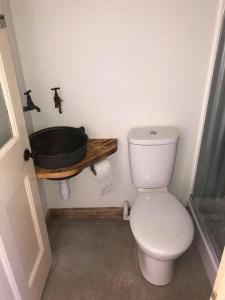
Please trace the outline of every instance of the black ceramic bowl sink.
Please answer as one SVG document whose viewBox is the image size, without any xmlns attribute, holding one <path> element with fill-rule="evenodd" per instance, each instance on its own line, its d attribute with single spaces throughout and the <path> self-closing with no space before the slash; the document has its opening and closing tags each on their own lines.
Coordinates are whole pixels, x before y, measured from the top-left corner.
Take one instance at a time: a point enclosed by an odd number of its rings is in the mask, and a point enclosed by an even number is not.
<svg viewBox="0 0 225 300">
<path fill-rule="evenodd" d="M 85 158 L 87 151 L 87 145 L 88 137 L 85 133 L 84 127 L 78 128 L 62 126 L 60 127 L 52 127 L 41 130 L 34 133 L 30 135 L 30 141 L 32 152 L 32 156 L 36 165 L 43 168 L 50 169 L 54 169 L 70 167 Z"/>
</svg>

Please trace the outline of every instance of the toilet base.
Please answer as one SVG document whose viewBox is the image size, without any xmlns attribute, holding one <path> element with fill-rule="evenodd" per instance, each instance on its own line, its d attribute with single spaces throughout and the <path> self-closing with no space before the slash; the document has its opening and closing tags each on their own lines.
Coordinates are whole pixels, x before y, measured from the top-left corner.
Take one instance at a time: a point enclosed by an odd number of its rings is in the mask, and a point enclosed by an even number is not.
<svg viewBox="0 0 225 300">
<path fill-rule="evenodd" d="M 159 286 L 163 286 L 169 284 L 172 280 L 174 272 L 174 270 L 173 261 L 163 261 L 157 260 L 147 255 L 139 248 L 138 249 L 138 258 L 140 267 L 142 274 L 146 280 L 155 285 Z"/>
</svg>

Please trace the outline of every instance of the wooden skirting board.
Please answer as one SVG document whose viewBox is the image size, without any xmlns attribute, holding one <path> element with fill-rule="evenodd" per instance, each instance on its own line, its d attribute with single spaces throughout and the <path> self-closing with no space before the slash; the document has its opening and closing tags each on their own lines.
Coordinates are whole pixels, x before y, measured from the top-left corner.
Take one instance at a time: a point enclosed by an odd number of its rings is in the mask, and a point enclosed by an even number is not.
<svg viewBox="0 0 225 300">
<path fill-rule="evenodd" d="M 65 208 L 49 209 L 46 218 L 46 222 L 48 223 L 50 222 L 52 218 L 56 218 L 77 219 L 118 219 L 122 220 L 123 216 L 123 208 L 121 207 L 99 207 L 97 208 Z"/>
<path fill-rule="evenodd" d="M 91 139 L 88 141 L 87 150 L 87 154 L 85 158 L 83 160 L 76 164 L 72 166 L 67 168 L 57 169 L 47 169 L 41 168 L 37 166 L 35 167 L 37 178 L 42 179 L 59 179 L 67 177 L 74 176 L 81 172 L 85 168 L 90 166 L 99 161 L 104 159 L 110 155 L 117 151 L 117 139 L 111 138 L 113 139 Z"/>
</svg>

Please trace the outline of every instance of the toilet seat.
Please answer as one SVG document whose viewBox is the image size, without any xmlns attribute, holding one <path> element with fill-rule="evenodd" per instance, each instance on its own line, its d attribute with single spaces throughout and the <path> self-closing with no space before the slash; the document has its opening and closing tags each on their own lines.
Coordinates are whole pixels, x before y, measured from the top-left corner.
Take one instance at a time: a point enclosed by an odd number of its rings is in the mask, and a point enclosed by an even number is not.
<svg viewBox="0 0 225 300">
<path fill-rule="evenodd" d="M 189 214 L 183 205 L 171 194 L 167 192 L 140 192 L 132 207 L 130 217 L 130 223 L 131 229 L 136 240 L 141 249 L 154 258 L 161 260 L 170 260 L 176 258 L 188 249 L 192 242 L 194 233 L 193 223 Z"/>
</svg>

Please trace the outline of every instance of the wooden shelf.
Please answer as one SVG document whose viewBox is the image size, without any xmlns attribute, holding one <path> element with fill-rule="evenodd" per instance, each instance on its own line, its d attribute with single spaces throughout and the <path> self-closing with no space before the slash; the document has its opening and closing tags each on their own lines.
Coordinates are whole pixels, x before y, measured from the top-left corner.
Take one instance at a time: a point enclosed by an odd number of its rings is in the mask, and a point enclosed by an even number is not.
<svg viewBox="0 0 225 300">
<path fill-rule="evenodd" d="M 41 168 L 37 166 L 35 167 L 37 178 L 42 179 L 59 179 L 67 177 L 74 176 L 79 173 L 84 169 L 99 161 L 104 159 L 110 155 L 117 151 L 117 139 L 91 139 L 88 141 L 87 150 L 87 154 L 85 158 L 83 160 L 76 164 L 72 166 L 67 168 L 57 169 L 47 169 Z"/>
</svg>

